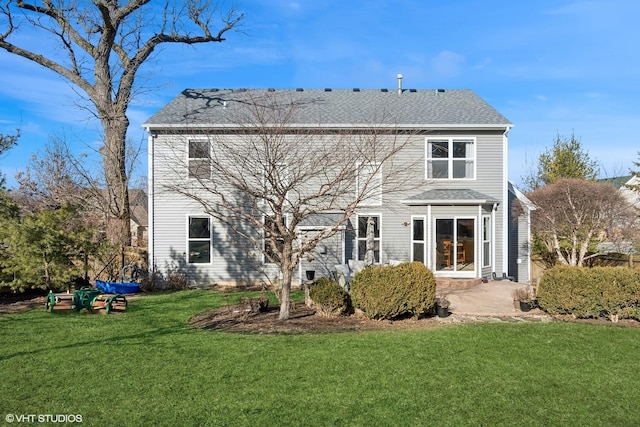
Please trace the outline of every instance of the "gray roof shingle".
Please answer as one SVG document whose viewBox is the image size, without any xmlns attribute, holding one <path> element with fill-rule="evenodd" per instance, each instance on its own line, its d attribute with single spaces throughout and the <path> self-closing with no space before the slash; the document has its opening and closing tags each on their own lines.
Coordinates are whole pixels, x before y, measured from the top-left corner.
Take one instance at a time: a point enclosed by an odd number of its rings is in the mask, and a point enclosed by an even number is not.
<svg viewBox="0 0 640 427">
<path fill-rule="evenodd" d="M 281 105 L 297 104 L 299 108 L 293 108 L 294 116 L 286 123 L 290 126 L 317 127 L 364 127 L 378 124 L 402 127 L 445 126 L 478 127 L 502 127 L 511 126 L 510 122 L 471 90 L 462 89 L 450 90 L 405 90 L 400 94 L 394 90 L 301 89 L 186 89 L 149 119 L 143 126 L 152 128 L 175 127 L 231 127 L 243 123 L 242 117 L 247 117 L 243 106 L 260 105 L 271 105 L 275 102 Z"/>
<path fill-rule="evenodd" d="M 447 204 L 451 203 L 460 204 L 483 204 L 496 203 L 499 201 L 492 197 L 476 191 L 468 189 L 432 189 L 416 195 L 402 202 L 409 205 L 438 204 Z"/>
</svg>

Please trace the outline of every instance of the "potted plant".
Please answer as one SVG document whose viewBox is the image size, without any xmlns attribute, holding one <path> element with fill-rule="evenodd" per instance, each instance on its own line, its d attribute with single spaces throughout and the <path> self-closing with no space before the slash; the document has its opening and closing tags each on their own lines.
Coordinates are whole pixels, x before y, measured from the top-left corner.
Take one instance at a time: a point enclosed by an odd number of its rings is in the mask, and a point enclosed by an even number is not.
<svg viewBox="0 0 640 427">
<path fill-rule="evenodd" d="M 512 293 L 513 299 L 518 302 L 519 307 L 521 311 L 526 312 L 530 311 L 534 306 L 535 300 L 535 296 L 533 290 L 531 286 L 527 286 L 514 289 Z"/>
<path fill-rule="evenodd" d="M 449 314 L 449 310 L 450 302 L 446 296 L 447 295 L 442 295 L 436 299 L 436 312 L 438 316 L 439 317 L 443 318 L 448 316 Z"/>
</svg>

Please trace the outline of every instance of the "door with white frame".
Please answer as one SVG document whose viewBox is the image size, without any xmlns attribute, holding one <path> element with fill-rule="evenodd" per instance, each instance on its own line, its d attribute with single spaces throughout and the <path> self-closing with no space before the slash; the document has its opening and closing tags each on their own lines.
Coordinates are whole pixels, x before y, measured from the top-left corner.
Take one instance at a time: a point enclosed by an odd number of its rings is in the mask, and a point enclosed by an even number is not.
<svg viewBox="0 0 640 427">
<path fill-rule="evenodd" d="M 444 276 L 467 277 L 475 277 L 476 273 L 476 218 L 470 217 L 454 217 L 452 218 L 434 218 L 434 225 L 435 234 L 434 245 L 434 264 L 436 273 Z"/>
</svg>

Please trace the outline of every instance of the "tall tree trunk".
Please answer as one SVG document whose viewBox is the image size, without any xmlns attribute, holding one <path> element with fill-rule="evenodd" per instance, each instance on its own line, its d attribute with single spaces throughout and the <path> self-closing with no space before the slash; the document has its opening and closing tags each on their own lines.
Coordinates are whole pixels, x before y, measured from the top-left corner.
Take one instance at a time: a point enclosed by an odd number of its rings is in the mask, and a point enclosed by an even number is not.
<svg viewBox="0 0 640 427">
<path fill-rule="evenodd" d="M 124 113 L 115 117 L 107 117 L 102 119 L 104 131 L 103 163 L 106 183 L 107 223 L 107 237 L 110 242 L 119 246 L 129 246 L 131 241 L 130 230 L 130 208 L 128 190 L 128 177 L 126 169 L 126 133 L 129 122 Z"/>
</svg>

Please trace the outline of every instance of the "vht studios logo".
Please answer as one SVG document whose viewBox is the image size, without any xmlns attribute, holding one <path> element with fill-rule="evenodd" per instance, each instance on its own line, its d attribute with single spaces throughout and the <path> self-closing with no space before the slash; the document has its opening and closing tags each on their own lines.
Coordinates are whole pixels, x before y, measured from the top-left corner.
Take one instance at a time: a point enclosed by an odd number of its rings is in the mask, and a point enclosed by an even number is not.
<svg viewBox="0 0 640 427">
<path fill-rule="evenodd" d="M 82 415 L 78 414 L 7 414 L 5 417 L 6 422 L 11 423 L 22 423 L 26 422 L 33 423 L 37 422 L 40 423 L 82 423 L 83 421 Z"/>
</svg>

